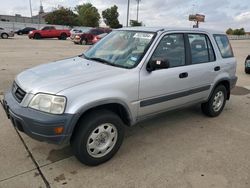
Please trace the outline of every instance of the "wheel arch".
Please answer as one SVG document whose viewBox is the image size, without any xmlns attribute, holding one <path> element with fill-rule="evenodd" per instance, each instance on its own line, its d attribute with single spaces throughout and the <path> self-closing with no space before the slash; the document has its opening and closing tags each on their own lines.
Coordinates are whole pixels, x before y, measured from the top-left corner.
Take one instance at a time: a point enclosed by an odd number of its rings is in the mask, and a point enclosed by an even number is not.
<svg viewBox="0 0 250 188">
<path fill-rule="evenodd" d="M 75 132 L 77 132 L 77 131 L 80 126 L 78 123 L 85 115 L 93 111 L 98 110 L 104 109 L 105 110 L 109 110 L 114 113 L 118 115 L 126 126 L 128 127 L 132 125 L 133 125 L 134 122 L 130 111 L 127 105 L 122 102 L 114 100 L 115 101 L 104 101 L 96 103 L 89 105 L 88 105 L 87 109 L 85 106 L 83 109 L 79 110 L 76 122 L 74 126 L 73 126 L 71 131 L 70 141 L 74 136 Z"/>
<path fill-rule="evenodd" d="M 209 96 L 209 99 L 215 89 L 218 85 L 222 85 L 226 88 L 227 92 L 227 101 L 228 99 L 229 101 L 231 92 L 230 87 L 230 79 L 224 78 L 225 79 L 221 79 L 216 82 L 213 87 Z"/>
<path fill-rule="evenodd" d="M 9 38 L 9 34 L 5 32 L 3 32 L 2 34 L 1 32 L 1 38 L 5 33 Z"/>
</svg>

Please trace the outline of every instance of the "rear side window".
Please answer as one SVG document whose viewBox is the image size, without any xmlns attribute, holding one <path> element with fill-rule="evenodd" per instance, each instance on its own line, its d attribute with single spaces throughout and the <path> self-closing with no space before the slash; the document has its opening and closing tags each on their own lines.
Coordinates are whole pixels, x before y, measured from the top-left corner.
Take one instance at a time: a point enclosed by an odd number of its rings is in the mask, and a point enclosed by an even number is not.
<svg viewBox="0 0 250 188">
<path fill-rule="evenodd" d="M 220 51 L 221 55 L 223 58 L 227 58 L 234 57 L 234 55 L 230 44 L 228 39 L 226 35 L 214 35 L 215 40 Z"/>
<path fill-rule="evenodd" d="M 214 51 L 212 47 L 211 43 L 209 39 L 206 35 L 202 34 L 188 34 L 188 37 L 191 49 L 192 60 L 192 64 L 206 63 L 207 62 L 215 61 L 215 56 Z"/>
</svg>

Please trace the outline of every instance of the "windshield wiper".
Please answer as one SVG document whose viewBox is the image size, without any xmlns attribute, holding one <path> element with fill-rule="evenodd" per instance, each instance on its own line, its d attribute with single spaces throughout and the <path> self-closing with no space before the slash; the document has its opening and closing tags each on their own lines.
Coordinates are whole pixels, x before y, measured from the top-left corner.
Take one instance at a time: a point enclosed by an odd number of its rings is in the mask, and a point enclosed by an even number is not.
<svg viewBox="0 0 250 188">
<path fill-rule="evenodd" d="M 109 62 L 110 61 L 101 58 L 95 57 L 88 57 L 84 54 L 83 54 L 79 56 L 83 57 L 88 60 L 92 60 L 100 62 L 104 64 L 105 64 L 116 67 L 124 68 L 129 69 L 129 67 L 124 66 Z"/>
<path fill-rule="evenodd" d="M 85 59 L 97 61 L 102 63 L 110 65 L 115 65 L 110 62 L 104 59 L 96 57 L 90 57 L 92 58 L 87 58 Z"/>
<path fill-rule="evenodd" d="M 100 62 L 106 64 L 112 65 L 112 63 L 104 59 L 96 57 L 87 57 L 84 53 L 78 56 L 81 57 L 82 57 L 88 60 L 92 60 Z"/>
</svg>

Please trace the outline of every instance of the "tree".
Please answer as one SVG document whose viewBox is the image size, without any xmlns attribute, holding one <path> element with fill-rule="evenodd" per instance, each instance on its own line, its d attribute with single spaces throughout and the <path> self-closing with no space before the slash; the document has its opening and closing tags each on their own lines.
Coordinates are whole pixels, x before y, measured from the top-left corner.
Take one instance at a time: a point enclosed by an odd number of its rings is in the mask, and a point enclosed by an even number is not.
<svg viewBox="0 0 250 188">
<path fill-rule="evenodd" d="M 80 25 L 90 27 L 98 27 L 99 25 L 100 18 L 100 14 L 98 13 L 98 9 L 95 7 L 90 3 L 84 3 L 81 5 L 77 5 L 75 9 L 78 14 L 78 20 Z"/>
<path fill-rule="evenodd" d="M 77 15 L 71 10 L 67 8 L 61 7 L 59 7 L 59 8 L 49 13 L 45 16 L 45 21 L 49 24 L 63 25 L 74 26 L 78 25 L 77 19 Z"/>
<path fill-rule="evenodd" d="M 230 28 L 226 31 L 226 34 L 231 35 L 233 35 L 233 30 L 234 29 Z"/>
<path fill-rule="evenodd" d="M 247 34 L 245 33 L 245 29 L 244 28 L 236 29 L 232 29 L 230 28 L 225 32 L 229 35 L 243 35 Z"/>
<path fill-rule="evenodd" d="M 144 24 L 141 22 L 139 22 L 135 20 L 130 20 L 130 26 L 134 27 L 135 26 L 142 26 Z"/>
<path fill-rule="evenodd" d="M 118 19 L 119 15 L 118 11 L 118 7 L 115 5 L 111 7 L 106 9 L 103 11 L 102 12 L 102 16 L 104 20 L 104 23 L 108 26 L 112 28 L 120 28 L 123 26 L 119 23 Z"/>
</svg>

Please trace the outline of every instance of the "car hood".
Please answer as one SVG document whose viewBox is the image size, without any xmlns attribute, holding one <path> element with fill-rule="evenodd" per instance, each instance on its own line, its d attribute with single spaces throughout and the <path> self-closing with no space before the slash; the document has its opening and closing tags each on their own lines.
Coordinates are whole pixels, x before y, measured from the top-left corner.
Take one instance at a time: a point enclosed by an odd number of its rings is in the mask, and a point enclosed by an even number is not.
<svg viewBox="0 0 250 188">
<path fill-rule="evenodd" d="M 44 64 L 25 71 L 19 74 L 16 78 L 17 83 L 22 89 L 28 93 L 32 93 L 34 94 L 40 92 L 56 94 L 57 93 L 64 90 L 75 86 L 81 84 L 88 82 L 95 81 L 120 74 L 121 74 L 129 70 L 108 65 L 93 61 L 90 61 L 80 57 L 71 58 L 47 64 Z"/>
</svg>

